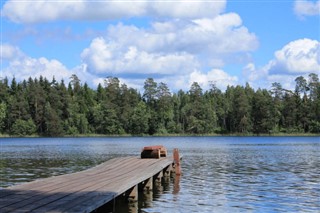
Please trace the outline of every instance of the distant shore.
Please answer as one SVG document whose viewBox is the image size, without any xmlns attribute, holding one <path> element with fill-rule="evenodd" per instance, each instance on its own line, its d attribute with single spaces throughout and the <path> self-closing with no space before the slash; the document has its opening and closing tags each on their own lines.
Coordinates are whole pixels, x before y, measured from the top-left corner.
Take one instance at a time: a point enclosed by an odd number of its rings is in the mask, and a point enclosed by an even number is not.
<svg viewBox="0 0 320 213">
<path fill-rule="evenodd" d="M 250 133 L 246 134 L 234 133 L 232 134 L 159 134 L 149 135 L 145 134 L 141 135 L 132 135 L 128 134 L 118 135 L 114 135 L 92 134 L 85 134 L 69 135 L 65 135 L 57 137 L 51 137 L 54 138 L 68 138 L 91 137 L 93 138 L 98 137 L 316 137 L 320 137 L 320 134 L 306 133 L 285 133 L 263 134 L 254 134 Z M 48 138 L 52 138 L 48 136 L 35 135 L 23 136 L 24 137 L 14 135 L 4 134 L 0 134 L 0 138 L 43 138 L 41 137 Z"/>
</svg>

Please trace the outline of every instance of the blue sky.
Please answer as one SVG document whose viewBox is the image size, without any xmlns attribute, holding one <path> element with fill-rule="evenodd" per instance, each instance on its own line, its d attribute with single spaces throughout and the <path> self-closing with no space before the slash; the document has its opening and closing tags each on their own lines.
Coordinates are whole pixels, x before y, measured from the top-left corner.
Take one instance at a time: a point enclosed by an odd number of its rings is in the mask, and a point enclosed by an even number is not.
<svg viewBox="0 0 320 213">
<path fill-rule="evenodd" d="M 164 82 L 174 91 L 179 89 L 188 90 L 195 80 L 205 89 L 209 88 L 210 82 L 214 82 L 222 91 L 229 85 L 243 85 L 247 82 L 256 89 L 260 87 L 269 89 L 273 82 L 278 82 L 288 89 L 294 88 L 294 79 L 299 76 L 307 77 L 310 72 L 320 74 L 320 0 L 278 1 L 197 0 L 151 1 L 138 0 L 134 1 L 93 1 L 83 0 L 54 1 L 37 0 L 29 1 L 10 0 L 1 2 L 1 66 L 0 77 L 14 78 L 21 80 L 42 75 L 51 80 L 53 76 L 58 80 L 64 79 L 67 83 L 71 74 L 76 74 L 80 79 L 95 88 L 106 76 L 114 76 L 131 87 L 141 89 L 146 78 L 152 77 L 158 82 Z"/>
</svg>

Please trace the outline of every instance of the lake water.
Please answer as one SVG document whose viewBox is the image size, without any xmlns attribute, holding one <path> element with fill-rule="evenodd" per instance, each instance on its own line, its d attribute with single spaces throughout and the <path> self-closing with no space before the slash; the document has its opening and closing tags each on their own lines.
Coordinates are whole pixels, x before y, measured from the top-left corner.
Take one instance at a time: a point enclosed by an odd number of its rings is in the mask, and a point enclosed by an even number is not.
<svg viewBox="0 0 320 213">
<path fill-rule="evenodd" d="M 168 148 L 171 155 L 173 148 L 178 148 L 183 156 L 182 165 L 182 175 L 178 186 L 171 183 L 165 186 L 162 192 L 153 194 L 153 201 L 146 205 L 139 205 L 138 212 L 320 212 L 320 142 L 319 137 L 122 137 L 118 138 L 15 138 L 0 138 L 0 167 L 1 187 L 5 187 L 55 175 L 70 173 L 91 167 L 112 158 L 124 156 L 139 156 L 141 149 L 145 146 L 162 144 Z"/>
</svg>

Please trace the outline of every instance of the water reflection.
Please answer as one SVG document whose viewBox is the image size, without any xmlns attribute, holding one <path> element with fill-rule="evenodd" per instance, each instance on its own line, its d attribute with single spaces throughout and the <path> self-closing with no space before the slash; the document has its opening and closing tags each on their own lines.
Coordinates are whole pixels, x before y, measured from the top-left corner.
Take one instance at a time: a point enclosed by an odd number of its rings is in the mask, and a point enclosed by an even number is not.
<svg viewBox="0 0 320 213">
<path fill-rule="evenodd" d="M 1 187 L 4 187 L 44 177 L 74 172 L 88 168 L 112 158 L 131 155 L 139 155 L 142 146 L 164 144 L 170 151 L 178 147 L 183 155 L 182 166 L 183 173 L 182 178 L 170 179 L 156 190 L 141 196 L 135 208 L 121 204 L 117 211 L 124 212 L 252 212 L 320 212 L 320 175 L 319 171 L 320 159 L 320 145 L 319 138 L 287 137 L 272 138 L 256 137 L 204 137 L 158 138 L 109 138 L 45 139 L 0 139 L 1 151 L 0 167 Z"/>
<path fill-rule="evenodd" d="M 162 197 L 170 193 L 174 190 L 178 190 L 174 187 L 179 187 L 179 180 L 180 176 L 176 176 L 173 178 L 167 177 L 163 177 L 160 182 L 155 181 L 153 186 L 153 190 L 147 190 L 143 191 L 141 187 L 138 197 L 138 202 L 128 202 L 127 197 L 125 196 L 120 196 L 116 198 L 113 202 L 111 202 L 95 211 L 97 213 L 109 212 L 116 213 L 121 213 L 126 212 L 130 213 L 134 213 L 159 212 L 163 212 L 163 210 L 159 210 L 154 211 L 154 202 L 156 201 L 164 203 L 169 203 L 172 201 L 167 201 Z"/>
</svg>

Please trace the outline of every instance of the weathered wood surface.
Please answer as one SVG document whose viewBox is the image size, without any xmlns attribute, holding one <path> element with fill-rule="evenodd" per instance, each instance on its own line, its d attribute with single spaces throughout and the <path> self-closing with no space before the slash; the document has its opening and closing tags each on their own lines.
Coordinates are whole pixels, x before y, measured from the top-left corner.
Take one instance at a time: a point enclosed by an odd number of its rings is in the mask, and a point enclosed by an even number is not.
<svg viewBox="0 0 320 213">
<path fill-rule="evenodd" d="M 122 194 L 131 188 L 157 174 L 173 164 L 173 158 L 147 159 L 141 159 L 137 157 L 126 157 L 122 158 L 115 158 L 88 170 L 70 174 L 48 178 L 4 189 L 0 189 L 0 213 L 13 212 L 90 212 L 94 210 L 113 199 L 117 196 Z"/>
</svg>

